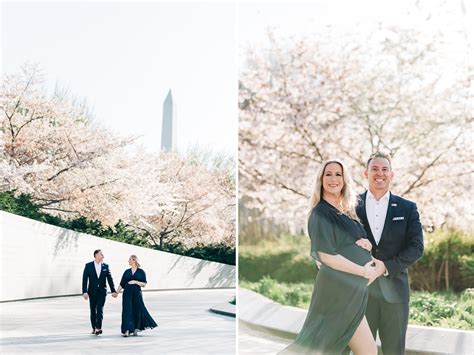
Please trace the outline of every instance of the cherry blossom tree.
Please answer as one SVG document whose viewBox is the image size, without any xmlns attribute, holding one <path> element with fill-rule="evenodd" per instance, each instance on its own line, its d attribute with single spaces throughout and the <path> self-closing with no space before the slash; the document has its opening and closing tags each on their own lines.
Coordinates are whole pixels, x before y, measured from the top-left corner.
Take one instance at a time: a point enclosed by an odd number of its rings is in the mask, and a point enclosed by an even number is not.
<svg viewBox="0 0 474 355">
<path fill-rule="evenodd" d="M 64 95 L 47 96 L 43 81 L 44 76 L 37 66 L 25 65 L 20 75 L 13 75 L 2 78 L 0 97 L 0 168 L 3 176 L 0 185 L 2 191 L 12 190 L 32 196 L 33 200 L 44 211 L 67 218 L 82 216 L 99 221 L 108 226 L 113 226 L 120 220 L 140 231 L 147 231 L 150 243 L 162 246 L 166 243 L 180 242 L 185 245 L 224 243 L 231 246 L 235 243 L 235 182 L 224 169 L 197 163 L 187 158 L 167 153 L 151 155 L 137 146 L 135 137 L 118 137 L 90 118 L 87 108 Z"/>
<path fill-rule="evenodd" d="M 150 196 L 147 205 L 153 205 L 153 208 L 131 217 L 131 224 L 137 228 L 147 233 L 151 244 L 162 247 L 166 244 L 173 244 L 178 242 L 186 246 L 191 247 L 204 241 L 209 244 L 216 244 L 220 243 L 231 246 L 235 245 L 235 183 L 224 170 L 213 169 L 182 158 L 175 154 L 163 153 L 159 156 L 154 158 L 146 165 L 158 170 L 150 175 L 159 178 L 160 183 L 170 188 L 169 195 L 173 197 L 172 204 L 163 207 L 160 202 L 161 197 L 159 193 L 154 196 Z"/>
<path fill-rule="evenodd" d="M 370 153 L 382 151 L 391 155 L 395 174 L 392 191 L 418 203 L 424 226 L 437 227 L 447 223 L 468 228 L 473 216 L 472 203 L 465 202 L 471 187 L 473 174 L 472 127 L 472 87 L 473 67 L 469 60 L 471 48 L 462 26 L 447 34 L 428 28 L 408 28 L 377 23 L 360 26 L 355 33 L 329 26 L 314 34 L 297 39 L 281 37 L 270 31 L 268 46 L 259 50 L 249 49 L 246 55 L 247 61 L 241 71 L 239 83 L 239 191 L 241 200 L 246 201 L 245 208 L 257 208 L 262 216 L 291 227 L 293 231 L 304 229 L 308 208 L 308 199 L 317 169 L 323 160 L 339 157 L 348 164 L 358 190 L 362 192 L 367 186 L 362 174 Z M 456 56 L 448 56 L 449 44 L 454 39 L 464 44 L 463 51 Z"/>
</svg>

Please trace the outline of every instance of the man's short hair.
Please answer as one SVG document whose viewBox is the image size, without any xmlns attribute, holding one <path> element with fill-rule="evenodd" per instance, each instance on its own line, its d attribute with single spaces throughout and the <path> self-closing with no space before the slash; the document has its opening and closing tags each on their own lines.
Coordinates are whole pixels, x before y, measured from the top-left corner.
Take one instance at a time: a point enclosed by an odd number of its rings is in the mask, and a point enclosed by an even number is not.
<svg viewBox="0 0 474 355">
<path fill-rule="evenodd" d="M 368 168 L 370 164 L 371 161 L 375 158 L 382 158 L 387 160 L 389 164 L 390 169 L 392 168 L 391 165 L 391 161 L 389 155 L 386 154 L 381 152 L 376 152 L 372 154 L 368 160 L 367 163 L 366 167 Z"/>
<path fill-rule="evenodd" d="M 100 251 L 101 253 L 101 249 L 98 249 L 94 251 L 94 258 Z"/>
</svg>

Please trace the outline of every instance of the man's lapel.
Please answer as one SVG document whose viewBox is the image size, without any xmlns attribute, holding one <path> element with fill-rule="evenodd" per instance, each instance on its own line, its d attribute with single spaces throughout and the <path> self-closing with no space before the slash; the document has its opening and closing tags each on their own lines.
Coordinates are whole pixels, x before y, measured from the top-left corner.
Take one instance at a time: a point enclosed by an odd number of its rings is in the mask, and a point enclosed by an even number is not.
<svg viewBox="0 0 474 355">
<path fill-rule="evenodd" d="M 95 266 L 95 262 L 93 261 L 92 260 L 91 267 L 91 272 L 93 276 L 93 279 L 94 277 L 97 281 L 98 279 L 97 274 Z"/>
<path fill-rule="evenodd" d="M 368 238 L 374 246 L 375 244 L 376 246 L 375 240 L 374 238 L 368 222 L 367 214 L 366 209 L 366 202 L 367 190 L 366 192 L 360 195 L 361 200 L 359 205 L 360 211 L 361 221 L 362 223 L 366 228 Z"/>
<path fill-rule="evenodd" d="M 387 212 L 379 244 L 382 242 L 385 236 L 388 232 L 389 231 L 392 220 L 397 210 L 398 206 L 398 201 L 390 191 L 390 194 Z"/>
</svg>

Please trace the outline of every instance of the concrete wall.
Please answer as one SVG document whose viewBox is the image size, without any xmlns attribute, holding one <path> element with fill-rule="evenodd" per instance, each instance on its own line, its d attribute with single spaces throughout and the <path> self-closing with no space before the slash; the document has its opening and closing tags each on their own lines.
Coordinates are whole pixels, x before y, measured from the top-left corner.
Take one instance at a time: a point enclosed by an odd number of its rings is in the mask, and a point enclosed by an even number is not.
<svg viewBox="0 0 474 355">
<path fill-rule="evenodd" d="M 235 267 L 219 263 L 206 261 L 117 242 L 72 231 L 0 211 L 1 286 L 0 291 L 0 301 L 50 296 L 81 294 L 82 275 L 85 263 L 93 260 L 93 251 L 101 248 L 105 256 L 104 261 L 109 264 L 116 288 L 124 271 L 129 268 L 128 259 L 131 254 L 137 255 L 143 268 L 146 272 L 148 284 L 145 289 L 172 289 L 235 287 L 236 276 Z"/>
</svg>

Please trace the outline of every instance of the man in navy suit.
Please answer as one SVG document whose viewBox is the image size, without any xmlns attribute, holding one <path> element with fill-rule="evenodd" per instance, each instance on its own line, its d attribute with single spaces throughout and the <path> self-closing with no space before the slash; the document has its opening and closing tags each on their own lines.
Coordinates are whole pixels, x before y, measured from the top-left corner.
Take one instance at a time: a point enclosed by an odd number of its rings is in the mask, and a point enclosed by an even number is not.
<svg viewBox="0 0 474 355">
<path fill-rule="evenodd" d="M 98 335 L 102 334 L 103 307 L 104 307 L 107 292 L 106 283 L 106 279 L 108 283 L 114 298 L 117 296 L 110 270 L 107 264 L 103 263 L 104 256 L 101 250 L 99 249 L 94 251 L 94 261 L 85 264 L 82 283 L 82 290 L 84 299 L 89 300 L 90 308 L 90 317 L 92 328 L 92 334 Z"/>
<path fill-rule="evenodd" d="M 359 196 L 360 202 L 356 210 L 372 245 L 372 256 L 384 262 L 379 270 L 379 276 L 369 287 L 369 296 L 366 317 L 375 339 L 378 331 L 384 355 L 405 354 L 405 341 L 409 315 L 409 281 L 407 268 L 421 258 L 424 249 L 422 228 L 417 207 L 415 203 L 393 194 L 389 190 L 391 181 L 394 175 L 389 157 L 380 153 L 375 153 L 368 161 L 365 176 L 368 180 L 369 189 Z"/>
</svg>

